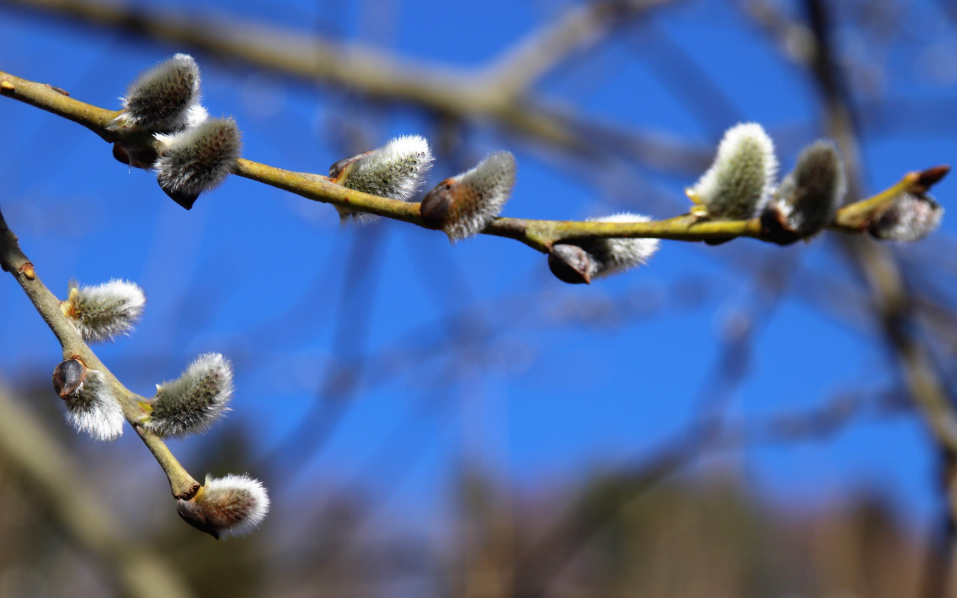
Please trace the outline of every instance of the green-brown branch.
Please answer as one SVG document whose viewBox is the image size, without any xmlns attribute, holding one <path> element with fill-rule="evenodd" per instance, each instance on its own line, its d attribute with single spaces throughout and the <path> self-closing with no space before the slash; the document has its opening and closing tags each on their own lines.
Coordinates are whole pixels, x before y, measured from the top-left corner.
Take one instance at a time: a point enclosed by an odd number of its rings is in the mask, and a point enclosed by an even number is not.
<svg viewBox="0 0 957 598">
<path fill-rule="evenodd" d="M 498 217 L 481 232 L 485 234 L 515 239 L 541 252 L 547 252 L 557 243 L 595 238 L 656 238 L 673 240 L 718 242 L 744 237 L 779 243 L 793 242 L 794 238 L 782 239 L 763 226 L 759 219 L 735 221 L 704 220 L 688 214 L 660 221 L 618 223 L 604 222 L 537 220 Z M 235 174 L 317 201 L 423 226 L 417 203 L 409 203 L 375 196 L 341 187 L 321 175 L 293 172 L 242 159 Z M 96 107 L 71 98 L 56 88 L 22 79 L 0 71 L 0 93 L 81 124 L 109 142 L 120 142 L 149 149 L 149 141 L 140 134 L 131 134 L 109 129 L 109 125 L 119 112 Z M 899 183 L 872 197 L 849 205 L 840 210 L 829 228 L 846 233 L 861 233 L 875 216 L 879 216 L 901 192 L 921 193 L 946 174 L 948 167 L 935 167 L 926 171 L 907 173 Z"/>
<path fill-rule="evenodd" d="M 135 429 L 167 475 L 174 497 L 187 499 L 192 497 L 200 486 L 176 459 L 161 438 L 138 423 L 142 413 L 138 404 L 145 399 L 129 390 L 118 381 L 86 344 L 61 309 L 60 302 L 38 277 L 34 266 L 20 248 L 17 236 L 11 231 L 0 212 L 0 268 L 11 273 L 20 285 L 38 312 L 53 332 L 61 345 L 64 360 L 79 357 L 87 367 L 101 372 L 112 386 L 115 396 L 120 400 L 125 418 Z"/>
</svg>

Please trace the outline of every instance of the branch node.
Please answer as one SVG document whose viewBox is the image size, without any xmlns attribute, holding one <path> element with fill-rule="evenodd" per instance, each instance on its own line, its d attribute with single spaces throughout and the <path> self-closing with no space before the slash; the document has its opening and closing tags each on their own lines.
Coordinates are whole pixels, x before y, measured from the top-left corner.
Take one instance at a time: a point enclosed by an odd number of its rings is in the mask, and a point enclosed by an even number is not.
<svg viewBox="0 0 957 598">
<path fill-rule="evenodd" d="M 36 276 L 35 270 L 33 264 L 30 262 L 26 262 L 18 268 L 18 274 L 23 275 L 26 279 L 31 280 L 35 280 Z"/>
</svg>

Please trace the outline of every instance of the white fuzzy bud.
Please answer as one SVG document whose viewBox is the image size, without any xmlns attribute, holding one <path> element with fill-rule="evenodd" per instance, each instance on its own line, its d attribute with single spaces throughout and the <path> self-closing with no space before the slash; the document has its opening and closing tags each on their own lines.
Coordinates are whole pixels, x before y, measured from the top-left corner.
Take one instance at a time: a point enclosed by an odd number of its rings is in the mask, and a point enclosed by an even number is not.
<svg viewBox="0 0 957 598">
<path fill-rule="evenodd" d="M 122 98 L 123 112 L 113 120 L 112 130 L 131 129 L 151 133 L 170 133 L 178 131 L 205 118 L 205 110 L 199 105 L 200 93 L 200 77 L 199 68 L 194 59 L 186 54 L 178 54 L 140 75 L 129 87 L 126 96 Z"/>
<path fill-rule="evenodd" d="M 77 430 L 89 433 L 95 440 L 112 441 L 122 435 L 124 418 L 118 398 L 114 395 L 106 378 L 100 371 L 88 369 L 80 359 L 76 358 L 62 362 L 55 370 L 53 376 L 53 384 L 58 395 L 64 400 L 67 410 L 67 421 Z"/>
<path fill-rule="evenodd" d="M 392 140 L 383 147 L 338 161 L 330 167 L 329 176 L 330 181 L 347 188 L 382 197 L 408 202 L 421 186 L 433 160 L 432 154 L 426 139 L 420 136 L 404 136 Z M 342 221 L 354 218 L 361 223 L 368 223 L 375 220 L 377 216 L 337 206 L 336 207 Z"/>
<path fill-rule="evenodd" d="M 869 231 L 874 237 L 885 240 L 904 242 L 911 242 L 921 240 L 938 229 L 945 210 L 929 195 L 925 194 L 919 195 L 908 193 L 902 193 L 887 210 L 872 222 L 869 227 Z"/>
<path fill-rule="evenodd" d="M 210 119 L 174 135 L 157 136 L 159 157 L 155 164 L 159 185 L 171 198 L 185 208 L 190 209 L 200 194 L 214 188 L 236 169 L 242 148 L 241 135 L 234 119 Z"/>
<path fill-rule="evenodd" d="M 802 150 L 794 170 L 783 180 L 767 210 L 784 230 L 801 238 L 807 238 L 821 231 L 832 221 L 837 210 L 843 202 L 847 187 L 847 182 L 843 163 L 834 142 L 820 140 Z"/>
<path fill-rule="evenodd" d="M 499 214 L 510 196 L 515 183 L 516 165 L 514 157 L 510 152 L 502 151 L 492 154 L 472 169 L 442 182 L 423 198 L 420 210 L 423 221 L 427 227 L 444 230 L 452 242 L 476 235 Z"/>
<path fill-rule="evenodd" d="M 178 436 L 205 430 L 228 411 L 227 404 L 233 391 L 231 364 L 220 354 L 211 353 L 202 355 L 193 362 L 178 379 L 157 386 L 157 393 L 150 403 L 151 414 L 143 426 L 163 437 Z"/>
<path fill-rule="evenodd" d="M 134 283 L 121 280 L 112 281 L 96 286 L 79 287 L 75 281 L 71 281 L 68 299 L 61 303 L 61 310 L 68 318 L 86 342 L 98 342 L 106 340 L 115 340 L 116 336 L 129 334 L 141 316 L 146 300 L 142 289 Z"/>
<path fill-rule="evenodd" d="M 557 244 L 553 246 L 548 259 L 550 269 L 557 278 L 568 283 L 590 283 L 592 279 L 611 275 L 646 263 L 661 245 L 658 239 L 646 238 L 627 239 L 623 238 L 599 238 Z M 595 222 L 646 222 L 651 219 L 643 215 L 624 213 L 588 220 Z"/>
<path fill-rule="evenodd" d="M 180 500 L 177 505 L 178 514 L 192 526 L 211 535 L 217 539 L 221 536 L 239 536 L 249 533 L 262 522 L 268 512 L 270 503 L 266 489 L 261 482 L 244 475 L 228 475 L 223 478 L 214 478 L 207 476 L 204 485 L 190 501 Z"/>
<path fill-rule="evenodd" d="M 707 216 L 720 219 L 737 220 L 749 219 L 758 215 L 768 203 L 774 188 L 778 165 L 772 140 L 758 123 L 737 124 L 726 132 L 719 146 L 715 162 L 688 193 L 692 200 L 699 204 Z"/>
</svg>

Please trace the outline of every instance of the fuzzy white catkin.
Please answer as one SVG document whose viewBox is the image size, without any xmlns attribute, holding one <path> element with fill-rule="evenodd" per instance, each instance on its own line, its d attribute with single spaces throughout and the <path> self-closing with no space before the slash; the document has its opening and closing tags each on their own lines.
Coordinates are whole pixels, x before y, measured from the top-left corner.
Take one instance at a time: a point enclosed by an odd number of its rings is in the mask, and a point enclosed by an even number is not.
<svg viewBox="0 0 957 598">
<path fill-rule="evenodd" d="M 454 205 L 450 206 L 448 213 L 452 217 L 447 220 L 443 228 L 452 242 L 476 235 L 490 222 L 499 215 L 510 196 L 515 183 L 516 167 L 514 156 L 508 151 L 500 151 L 492 154 L 472 169 L 453 178 L 454 183 L 460 186 L 460 191 L 452 194 Z"/>
<path fill-rule="evenodd" d="M 870 225 L 870 231 L 875 237 L 885 240 L 904 242 L 919 241 L 938 229 L 945 210 L 929 195 L 916 195 L 908 193 L 902 193 L 894 202 L 877 220 Z"/>
<path fill-rule="evenodd" d="M 149 420 L 143 425 L 163 437 L 178 436 L 205 430 L 228 411 L 227 404 L 233 391 L 232 378 L 232 370 L 229 362 L 221 354 L 211 353 L 202 355 L 191 364 L 178 379 L 158 385 L 155 398 L 151 402 L 152 410 Z"/>
<path fill-rule="evenodd" d="M 847 184 L 844 166 L 837 148 L 833 142 L 820 140 L 802 150 L 794 169 L 784 180 L 776 191 L 770 207 L 777 212 L 787 229 L 803 238 L 810 237 L 823 229 L 832 221 L 846 194 Z"/>
<path fill-rule="evenodd" d="M 617 273 L 646 263 L 660 246 L 659 240 L 639 238 L 633 239 L 614 238 L 604 239 L 600 238 L 556 244 L 549 255 L 549 267 L 558 278 L 568 283 L 582 283 Z M 589 220 L 593 222 L 648 222 L 649 218 L 639 214 L 623 213 Z"/>
<path fill-rule="evenodd" d="M 124 110 L 113 122 L 111 129 L 131 128 L 150 133 L 173 133 L 205 119 L 205 110 L 199 105 L 200 95 L 200 72 L 195 60 L 187 54 L 176 55 L 142 74 L 130 85 L 125 96 L 121 98 Z"/>
<path fill-rule="evenodd" d="M 596 240 L 588 246 L 583 246 L 598 264 L 592 276 L 597 277 L 608 276 L 646 263 L 660 247 L 659 239 L 641 238 L 632 239 L 614 238 Z M 590 219 L 588 221 L 625 223 L 632 222 L 647 222 L 651 219 L 643 215 L 628 213 L 621 213 L 603 217 Z"/>
<path fill-rule="evenodd" d="M 142 314 L 146 299 L 142 289 L 132 282 L 115 279 L 101 285 L 81 287 L 74 281 L 70 283 L 70 293 L 68 299 L 61 304 L 63 311 L 86 342 L 95 342 L 113 340 L 118 336 L 130 333 Z"/>
<path fill-rule="evenodd" d="M 156 136 L 160 143 L 159 158 L 155 164 L 158 182 L 165 192 L 189 209 L 200 193 L 213 189 L 236 169 L 242 148 L 240 132 L 234 119 L 215 118 L 206 120 L 200 124 L 173 135 Z"/>
<path fill-rule="evenodd" d="M 382 197 L 403 201 L 410 201 L 415 193 L 419 190 L 434 159 L 426 139 L 416 135 L 397 137 L 380 148 L 336 163 L 330 170 L 330 178 L 338 184 L 347 188 Z M 368 223 L 375 220 L 377 216 L 341 207 L 335 206 L 342 220 L 354 218 L 361 223 Z"/>
<path fill-rule="evenodd" d="M 209 524 L 221 535 L 232 536 L 239 536 L 249 533 L 261 523 L 268 513 L 270 502 L 266 489 L 261 482 L 245 475 L 235 475 L 231 474 L 221 478 L 207 477 L 204 485 L 196 501 L 203 511 Z"/>
<path fill-rule="evenodd" d="M 122 435 L 124 421 L 125 421 L 119 401 L 112 392 L 103 374 L 95 370 L 88 370 L 85 379 L 77 390 L 71 395 L 64 398 L 67 410 L 66 419 L 76 430 L 90 434 L 92 438 L 102 441 L 112 441 Z"/>
<path fill-rule="evenodd" d="M 775 185 L 778 166 L 773 143 L 762 127 L 756 123 L 738 124 L 728 130 L 720 143 L 715 161 L 690 191 L 704 204 L 710 217 L 736 220 L 749 219 L 759 214 L 769 201 Z"/>
</svg>

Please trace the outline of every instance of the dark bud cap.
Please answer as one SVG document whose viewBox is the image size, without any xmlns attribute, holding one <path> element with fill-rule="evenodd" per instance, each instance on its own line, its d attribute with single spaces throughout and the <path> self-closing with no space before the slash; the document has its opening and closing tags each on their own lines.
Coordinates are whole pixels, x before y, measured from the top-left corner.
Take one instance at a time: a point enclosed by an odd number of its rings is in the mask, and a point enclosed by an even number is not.
<svg viewBox="0 0 957 598">
<path fill-rule="evenodd" d="M 583 248 L 570 244 L 558 244 L 553 246 L 548 257 L 549 270 L 560 280 L 570 284 L 590 284 L 593 273 L 596 269 L 592 258 Z"/>
<path fill-rule="evenodd" d="M 360 159 L 371 154 L 375 150 L 372 150 L 339 160 L 330 166 L 328 178 L 333 182 L 337 183 L 349 166 L 353 164 Z"/>
<path fill-rule="evenodd" d="M 177 512 L 181 518 L 193 527 L 212 536 L 216 539 L 220 539 L 220 535 L 216 528 L 211 524 L 207 517 L 204 509 L 193 500 L 184 500 L 180 499 L 177 503 Z"/>
<path fill-rule="evenodd" d="M 118 161 L 126 165 L 130 165 L 130 156 L 122 146 L 118 143 L 114 143 L 112 153 L 114 158 Z"/>
<path fill-rule="evenodd" d="M 144 169 L 150 169 L 157 158 L 156 151 L 150 146 L 143 147 L 120 142 L 114 143 L 112 152 L 115 159 L 124 164 L 132 167 Z"/>
<path fill-rule="evenodd" d="M 420 215 L 424 225 L 432 229 L 441 229 L 445 224 L 446 220 L 452 201 L 452 188 L 455 182 L 451 179 L 446 179 L 425 195 L 420 205 Z"/>
<path fill-rule="evenodd" d="M 783 246 L 792 244 L 801 238 L 799 234 L 792 230 L 785 214 L 784 215 L 777 204 L 771 204 L 763 211 L 760 219 L 762 228 L 762 235 L 766 238 L 775 243 Z"/>
<path fill-rule="evenodd" d="M 53 373 L 52 379 L 54 388 L 60 398 L 65 399 L 75 394 L 79 389 L 85 380 L 87 373 L 87 369 L 80 359 L 71 359 L 62 362 L 57 366 Z"/>
<path fill-rule="evenodd" d="M 172 199 L 179 205 L 187 210 L 191 210 L 191 209 L 201 193 L 193 190 L 175 189 L 170 189 L 160 184 L 161 189 Z"/>
<path fill-rule="evenodd" d="M 950 170 L 950 165 L 939 165 L 920 172 L 915 182 L 917 186 L 913 191 L 919 193 L 926 193 L 936 184 L 946 177 Z"/>
</svg>

